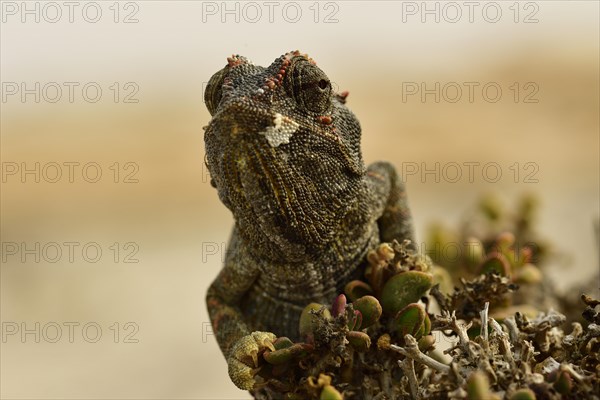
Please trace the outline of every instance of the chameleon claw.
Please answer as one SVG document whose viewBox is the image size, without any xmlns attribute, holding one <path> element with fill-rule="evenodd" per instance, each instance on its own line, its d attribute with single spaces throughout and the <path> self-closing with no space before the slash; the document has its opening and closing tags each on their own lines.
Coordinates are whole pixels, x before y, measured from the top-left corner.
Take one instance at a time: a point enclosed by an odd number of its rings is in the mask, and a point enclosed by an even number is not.
<svg viewBox="0 0 600 400">
<path fill-rule="evenodd" d="M 268 341 L 263 342 L 263 346 L 267 347 L 270 351 L 275 351 L 276 349 L 272 341 L 270 340 L 266 340 Z"/>
<path fill-rule="evenodd" d="M 255 378 L 256 374 L 260 371 L 258 354 L 267 349 L 274 349 L 273 343 L 277 337 L 272 333 L 256 331 L 239 339 L 234 345 L 228 360 L 229 374 L 232 381 L 239 388 L 245 390 L 250 390 L 254 388 L 256 383 Z"/>
</svg>

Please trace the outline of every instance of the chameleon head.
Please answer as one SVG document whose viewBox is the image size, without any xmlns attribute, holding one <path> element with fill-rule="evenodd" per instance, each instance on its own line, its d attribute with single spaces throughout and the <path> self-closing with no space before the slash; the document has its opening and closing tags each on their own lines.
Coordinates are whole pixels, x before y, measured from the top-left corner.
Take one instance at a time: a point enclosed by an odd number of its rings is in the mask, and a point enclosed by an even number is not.
<svg viewBox="0 0 600 400">
<path fill-rule="evenodd" d="M 205 132 L 206 160 L 214 186 L 218 189 L 220 199 L 233 213 L 242 235 L 267 242 L 281 250 L 294 245 L 325 244 L 335 230 L 334 226 L 354 204 L 365 170 L 360 151 L 360 127 L 358 121 L 345 105 L 345 94 L 333 94 L 330 78 L 306 55 L 294 51 L 279 57 L 267 68 L 256 66 L 243 56 L 232 56 L 225 67 L 213 75 L 205 90 L 205 102 L 212 118 Z"/>
</svg>

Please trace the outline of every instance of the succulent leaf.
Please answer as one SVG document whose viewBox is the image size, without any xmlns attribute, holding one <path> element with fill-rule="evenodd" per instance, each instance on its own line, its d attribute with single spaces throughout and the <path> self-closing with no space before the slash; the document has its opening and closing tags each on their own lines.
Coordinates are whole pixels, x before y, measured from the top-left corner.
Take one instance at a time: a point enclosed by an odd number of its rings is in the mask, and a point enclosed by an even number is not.
<svg viewBox="0 0 600 400">
<path fill-rule="evenodd" d="M 354 310 L 353 314 L 349 314 L 348 322 L 347 324 L 348 328 L 350 331 L 355 330 L 359 330 L 361 327 L 362 322 L 363 318 L 361 312 L 357 310 Z"/>
<path fill-rule="evenodd" d="M 492 395 L 490 391 L 489 381 L 486 374 L 480 371 L 476 371 L 470 375 L 467 382 L 467 386 L 468 400 L 474 400 L 491 399 Z"/>
<path fill-rule="evenodd" d="M 491 252 L 487 257 L 481 265 L 480 270 L 480 274 L 485 274 L 491 272 L 495 272 L 503 276 L 509 276 L 511 272 L 510 264 L 506 257 L 502 253 L 496 252 Z"/>
<path fill-rule="evenodd" d="M 384 312 L 389 315 L 394 315 L 409 304 L 417 302 L 431 287 L 433 282 L 433 278 L 431 274 L 417 271 L 410 271 L 400 273 L 394 276 L 387 281 L 383 289 L 381 297 L 381 304 Z"/>
<path fill-rule="evenodd" d="M 351 301 L 354 301 L 366 295 L 373 295 L 373 290 L 369 284 L 365 282 L 358 280 L 353 280 L 346 285 L 344 290 L 346 294 Z"/>
<path fill-rule="evenodd" d="M 319 399 L 322 400 L 343 400 L 343 396 L 336 388 L 331 385 L 327 385 L 325 386 L 324 386 L 321 392 Z"/>
<path fill-rule="evenodd" d="M 286 363 L 290 361 L 295 358 L 300 358 L 309 354 L 314 348 L 312 345 L 305 343 L 297 343 L 289 347 L 278 350 L 272 352 L 267 350 L 263 356 L 265 360 L 269 363 L 274 365 L 278 365 Z"/>
<path fill-rule="evenodd" d="M 286 337 L 279 337 L 273 342 L 273 346 L 274 346 L 276 350 L 278 350 L 290 347 L 295 344 L 288 338 Z"/>
<path fill-rule="evenodd" d="M 435 343 L 435 337 L 432 335 L 428 335 L 421 337 L 418 341 L 418 345 L 419 349 L 423 352 L 426 352 L 432 348 Z"/>
<path fill-rule="evenodd" d="M 369 327 L 378 321 L 382 314 L 382 308 L 378 300 L 372 296 L 368 295 L 360 298 L 352 303 L 355 310 L 357 310 L 361 313 L 362 319 L 359 329 L 363 329 Z"/>
<path fill-rule="evenodd" d="M 566 396 L 570 394 L 573 387 L 573 379 L 567 371 L 561 371 L 553 385 L 556 390 L 562 395 Z"/>
<path fill-rule="evenodd" d="M 431 323 L 428 315 L 423 306 L 417 303 L 413 303 L 400 310 L 391 323 L 391 328 L 402 338 L 408 334 L 414 336 L 417 340 L 423 336 L 429 334 Z"/>
<path fill-rule="evenodd" d="M 363 332 L 359 331 L 351 331 L 347 333 L 346 337 L 351 345 L 359 352 L 365 352 L 370 348 L 371 342 L 369 335 Z"/>
<path fill-rule="evenodd" d="M 538 283 L 542 281 L 542 273 L 538 267 L 532 264 L 527 263 L 520 268 L 516 274 L 514 282 L 519 283 L 530 284 L 534 284 Z"/>
<path fill-rule="evenodd" d="M 536 396 L 534 392 L 530 389 L 524 388 L 525 389 L 520 389 L 513 393 L 511 397 L 510 396 L 510 400 L 536 400 Z"/>
<path fill-rule="evenodd" d="M 303 309 L 300 318 L 299 325 L 299 329 L 300 337 L 309 339 L 314 337 L 314 333 L 315 325 L 313 321 L 313 311 L 318 311 L 324 308 L 323 315 L 327 318 L 331 318 L 331 315 L 329 311 L 324 305 L 317 303 L 311 303 Z"/>
<path fill-rule="evenodd" d="M 344 313 L 345 311 L 347 302 L 346 297 L 344 294 L 339 294 L 341 295 L 337 296 L 333 303 L 332 308 L 332 314 L 334 318 Z"/>
</svg>

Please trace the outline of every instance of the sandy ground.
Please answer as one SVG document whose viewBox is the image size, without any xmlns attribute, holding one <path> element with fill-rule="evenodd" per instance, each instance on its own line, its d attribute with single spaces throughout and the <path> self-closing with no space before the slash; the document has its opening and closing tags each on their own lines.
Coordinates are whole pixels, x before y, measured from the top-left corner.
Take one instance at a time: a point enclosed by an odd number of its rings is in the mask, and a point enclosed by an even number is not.
<svg viewBox="0 0 600 400">
<path fill-rule="evenodd" d="M 134 2 L 138 9 L 120 3 L 119 21 L 133 12 L 139 23 L 114 23 L 114 10 L 102 2 L 103 18 L 97 25 L 81 20 L 48 23 L 50 9 L 39 24 L 5 12 L 1 33 L 2 101 L 2 155 L 1 396 L 7 399 L 246 399 L 228 380 L 225 363 L 213 338 L 204 305 L 205 290 L 220 269 L 232 223 L 231 215 L 219 201 L 203 164 L 204 146 L 201 128 L 210 118 L 202 99 L 203 86 L 231 52 L 243 54 L 263 65 L 293 47 L 309 52 L 341 90 L 350 90 L 349 105 L 363 125 L 363 153 L 366 163 L 382 159 L 393 162 L 405 177 L 420 239 L 433 221 L 455 224 L 483 193 L 496 192 L 510 205 L 525 191 L 540 196 L 539 231 L 566 255 L 556 259 L 550 272 L 561 290 L 588 281 L 600 264 L 592 227 L 599 214 L 599 125 L 598 4 L 594 2 L 535 2 L 538 8 L 521 8 L 517 23 L 508 3 L 502 5 L 503 17 L 495 24 L 474 13 L 475 22 L 447 22 L 451 16 L 440 9 L 441 22 L 407 13 L 406 2 L 340 2 L 328 10 L 322 2 L 317 24 L 309 3 L 302 3 L 303 17 L 294 25 L 275 13 L 273 24 L 264 19 L 251 24 L 243 14 L 239 23 L 209 13 L 200 2 Z M 31 95 L 7 95 L 13 88 L 6 82 L 33 88 L 40 81 L 39 102 Z M 101 99 L 93 104 L 79 89 L 92 81 L 104 91 Z M 54 85 L 42 90 L 51 81 L 62 87 L 64 97 L 52 104 Z M 439 103 L 433 93 L 421 98 L 421 84 L 433 91 L 439 81 Z M 65 81 L 78 83 L 71 103 Z M 322 23 L 333 9 L 338 23 Z M 522 20 L 533 12 L 539 22 L 526 24 Z M 468 82 L 474 83 L 473 101 L 468 101 Z M 22 169 L 39 170 L 39 183 L 34 172 L 21 176 Z M 492 102 L 499 86 L 503 96 Z"/>
</svg>

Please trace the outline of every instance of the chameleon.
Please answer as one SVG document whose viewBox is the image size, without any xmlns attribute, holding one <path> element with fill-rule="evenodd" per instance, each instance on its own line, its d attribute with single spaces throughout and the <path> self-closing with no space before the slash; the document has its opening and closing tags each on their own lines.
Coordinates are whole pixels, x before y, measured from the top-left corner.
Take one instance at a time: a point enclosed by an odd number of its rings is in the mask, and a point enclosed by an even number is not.
<svg viewBox="0 0 600 400">
<path fill-rule="evenodd" d="M 256 387 L 260 353 L 267 349 L 274 350 L 273 341 L 278 337 L 298 338 L 298 325 L 301 312 L 310 302 L 329 304 L 349 281 L 360 276 L 368 251 L 383 242 L 414 240 L 413 227 L 404 184 L 390 163 L 377 162 L 365 167 L 360 147 L 361 129 L 358 119 L 346 106 L 348 92 L 334 93 L 331 81 L 309 56 L 296 50 L 280 56 L 268 67 L 257 66 L 244 56 L 232 55 L 225 66 L 211 77 L 205 88 L 204 100 L 212 119 L 204 129 L 206 167 L 221 202 L 232 212 L 235 222 L 222 269 L 207 291 L 206 302 L 214 334 L 227 361 L 230 378 L 239 389 L 250 390 Z"/>
</svg>

